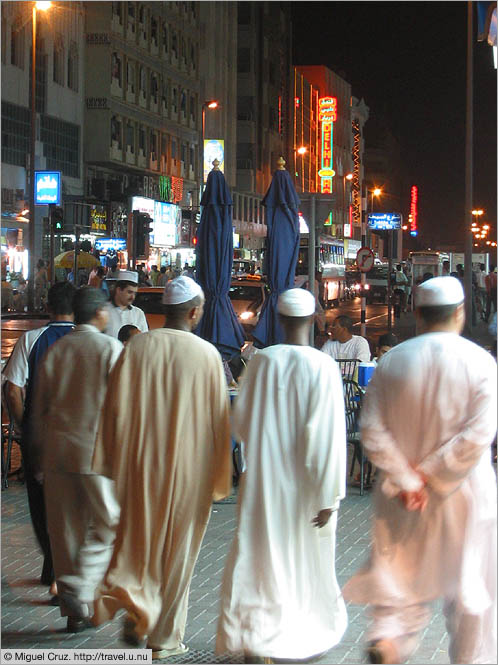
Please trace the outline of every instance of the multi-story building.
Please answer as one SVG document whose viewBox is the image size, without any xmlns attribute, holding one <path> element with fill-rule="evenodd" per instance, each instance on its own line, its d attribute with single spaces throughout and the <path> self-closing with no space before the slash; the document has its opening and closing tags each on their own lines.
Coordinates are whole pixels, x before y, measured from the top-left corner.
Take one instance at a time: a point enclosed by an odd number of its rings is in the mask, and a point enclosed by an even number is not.
<svg viewBox="0 0 498 665">
<path fill-rule="evenodd" d="M 318 118 L 319 114 L 318 106 L 319 92 L 315 86 L 307 80 L 297 67 L 292 67 L 293 89 L 293 110 L 291 117 L 293 142 L 291 155 L 292 159 L 289 170 L 294 176 L 294 182 L 297 192 L 319 192 L 319 179 L 318 172 L 320 168 L 319 163 L 321 152 L 321 138 Z"/>
<path fill-rule="evenodd" d="M 291 53 L 291 24 L 288 3 L 264 1 L 260 2 L 238 2 L 237 61 L 237 170 L 236 189 L 234 193 L 234 222 L 237 232 L 241 234 L 243 245 L 247 250 L 256 250 L 262 247 L 266 229 L 260 203 L 271 181 L 272 174 L 277 167 L 277 159 L 282 155 L 287 156 L 287 169 L 292 167 L 289 150 L 293 140 L 288 136 L 291 107 L 290 93 Z"/>
<path fill-rule="evenodd" d="M 63 201 L 82 196 L 84 179 L 83 158 L 84 120 L 83 102 L 84 92 L 84 55 L 83 2 L 57 2 L 47 12 L 37 11 L 36 58 L 36 126 L 35 169 L 61 171 Z M 1 47 L 2 79 L 2 248 L 11 270 L 27 274 L 27 245 L 29 218 L 29 185 L 28 180 L 31 130 L 31 110 L 32 2 L 2 2 Z M 42 238 L 48 235 L 42 220 L 47 214 L 47 206 L 36 206 L 35 223 L 36 247 L 30 248 L 38 259 L 42 254 Z"/>
</svg>

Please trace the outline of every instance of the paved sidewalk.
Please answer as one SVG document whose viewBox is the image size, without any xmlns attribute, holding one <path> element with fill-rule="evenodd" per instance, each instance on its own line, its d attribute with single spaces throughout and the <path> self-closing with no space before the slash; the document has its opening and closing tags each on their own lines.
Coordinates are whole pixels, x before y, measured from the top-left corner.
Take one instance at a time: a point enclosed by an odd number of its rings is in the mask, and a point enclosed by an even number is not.
<svg viewBox="0 0 498 665">
<path fill-rule="evenodd" d="M 76 635 L 65 634 L 65 619 L 60 618 L 59 609 L 48 604 L 48 590 L 38 583 L 41 567 L 41 557 L 35 542 L 29 518 L 25 488 L 13 477 L 8 489 L 2 493 L 2 648 L 126 648 L 120 639 L 122 619 L 120 614 L 114 621 Z M 213 506 L 211 519 L 196 567 L 191 587 L 190 602 L 185 640 L 191 650 L 186 656 L 173 658 L 163 662 L 180 663 L 242 663 L 241 655 L 214 656 L 214 647 L 221 580 L 224 563 L 236 524 L 236 496 Z M 340 585 L 344 584 L 365 558 L 369 542 L 369 528 L 371 494 L 367 492 L 360 498 L 358 488 L 351 487 L 339 513 L 337 545 L 337 572 Z M 320 663 L 345 663 L 354 664 L 363 662 L 363 641 L 368 619 L 362 607 L 348 606 L 349 626 L 341 643 L 321 659 Z M 443 618 L 438 607 L 431 623 L 424 633 L 420 646 L 409 663 L 448 663 L 447 642 Z"/>
</svg>

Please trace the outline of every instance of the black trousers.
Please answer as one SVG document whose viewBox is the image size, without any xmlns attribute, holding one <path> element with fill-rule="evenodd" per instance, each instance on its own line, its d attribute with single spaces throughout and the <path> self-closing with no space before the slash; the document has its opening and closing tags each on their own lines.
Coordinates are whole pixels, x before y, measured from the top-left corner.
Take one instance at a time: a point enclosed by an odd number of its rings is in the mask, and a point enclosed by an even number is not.
<svg viewBox="0 0 498 665">
<path fill-rule="evenodd" d="M 35 535 L 44 556 L 44 560 L 41 578 L 42 584 L 51 585 L 55 580 L 50 542 L 48 533 L 43 485 L 35 478 L 29 454 L 29 446 L 24 437 L 21 443 L 21 447 L 23 458 L 23 463 L 30 515 Z"/>
<path fill-rule="evenodd" d="M 497 289 L 492 289 L 490 293 L 487 293 L 486 302 L 486 313 L 485 317 L 486 322 L 487 322 L 491 313 L 491 307 L 496 313 L 497 309 Z"/>
</svg>

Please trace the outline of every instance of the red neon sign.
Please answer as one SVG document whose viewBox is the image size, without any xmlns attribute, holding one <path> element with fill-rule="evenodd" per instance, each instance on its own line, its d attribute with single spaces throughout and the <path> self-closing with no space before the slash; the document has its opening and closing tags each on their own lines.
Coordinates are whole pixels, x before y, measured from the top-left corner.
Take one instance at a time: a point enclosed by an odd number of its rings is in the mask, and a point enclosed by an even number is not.
<svg viewBox="0 0 498 665">
<path fill-rule="evenodd" d="M 337 119 L 337 98 L 329 97 L 319 99 L 319 121 L 321 124 L 321 168 L 318 173 L 320 180 L 320 189 L 322 193 L 332 193 L 332 179 L 335 174 L 333 167 L 333 124 Z"/>
<path fill-rule="evenodd" d="M 414 185 L 411 188 L 411 193 L 410 212 L 411 218 L 410 231 L 417 231 L 418 204 L 418 187 Z"/>
</svg>

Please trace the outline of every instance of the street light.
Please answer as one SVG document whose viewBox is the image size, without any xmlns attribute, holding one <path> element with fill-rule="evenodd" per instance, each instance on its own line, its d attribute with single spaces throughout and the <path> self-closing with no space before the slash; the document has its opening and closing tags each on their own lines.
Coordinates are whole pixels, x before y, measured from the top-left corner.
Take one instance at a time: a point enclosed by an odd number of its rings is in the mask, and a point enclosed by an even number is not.
<svg viewBox="0 0 498 665">
<path fill-rule="evenodd" d="M 297 150 L 297 153 L 301 155 L 302 155 L 306 154 L 307 150 L 308 149 L 304 146 L 300 146 Z"/>
<path fill-rule="evenodd" d="M 31 126 L 30 149 L 29 180 L 30 178 L 29 197 L 29 229 L 28 282 L 28 311 L 34 311 L 35 304 L 34 299 L 35 257 L 35 186 L 34 182 L 35 176 L 35 156 L 36 134 L 36 37 L 37 11 L 46 11 L 51 8 L 52 3 L 48 1 L 39 1 L 33 3 L 32 12 L 32 61 L 31 84 Z"/>
<path fill-rule="evenodd" d="M 212 109 L 210 110 L 218 109 L 219 105 L 218 101 L 214 100 L 206 100 L 202 105 L 202 112 L 201 135 L 201 163 L 200 167 L 201 175 L 201 195 L 204 187 L 204 146 L 205 124 L 205 117 L 206 109 Z"/>
</svg>

